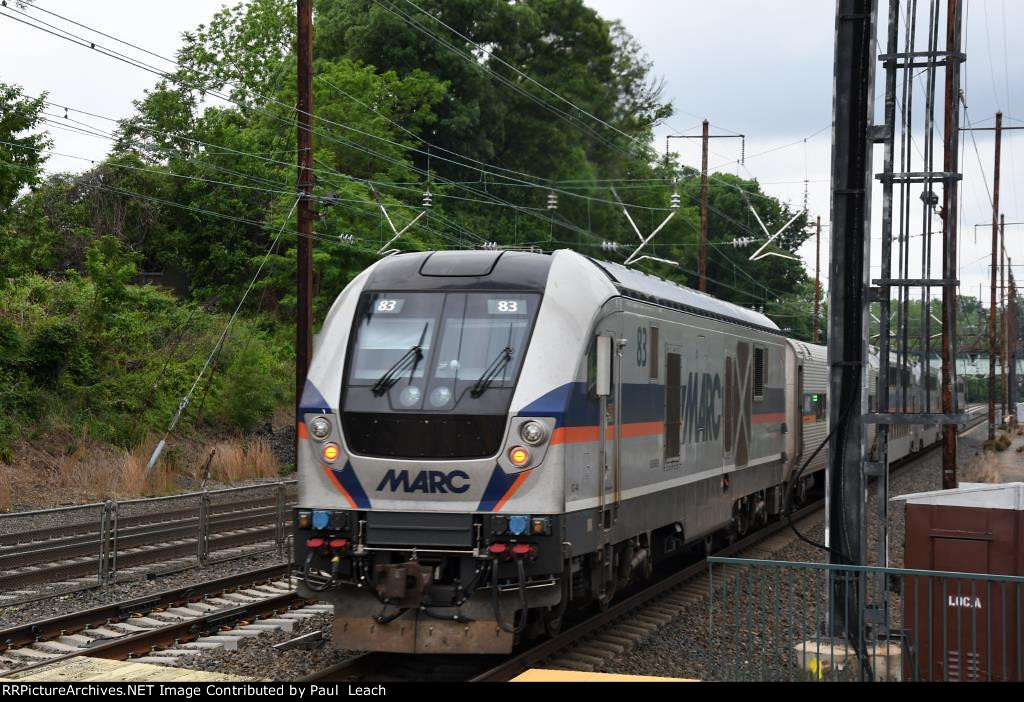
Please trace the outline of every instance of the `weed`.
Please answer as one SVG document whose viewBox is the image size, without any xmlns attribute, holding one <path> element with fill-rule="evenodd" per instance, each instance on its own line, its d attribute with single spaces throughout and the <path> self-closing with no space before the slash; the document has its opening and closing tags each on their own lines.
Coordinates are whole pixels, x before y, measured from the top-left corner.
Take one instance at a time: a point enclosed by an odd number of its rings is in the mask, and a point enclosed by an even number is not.
<svg viewBox="0 0 1024 702">
<path fill-rule="evenodd" d="M 212 461 L 211 472 L 213 479 L 229 484 L 247 480 L 275 478 L 279 475 L 280 467 L 269 441 L 262 439 L 254 439 L 244 446 L 237 442 L 221 441 L 214 446 L 216 453 Z"/>
</svg>

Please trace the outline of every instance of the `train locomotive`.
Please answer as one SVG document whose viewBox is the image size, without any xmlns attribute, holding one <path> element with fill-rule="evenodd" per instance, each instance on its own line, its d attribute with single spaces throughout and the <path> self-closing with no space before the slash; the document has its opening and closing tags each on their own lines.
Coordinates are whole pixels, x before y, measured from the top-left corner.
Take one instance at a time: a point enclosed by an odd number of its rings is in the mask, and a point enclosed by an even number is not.
<svg viewBox="0 0 1024 702">
<path fill-rule="evenodd" d="M 523 637 L 556 633 L 569 609 L 605 605 L 630 582 L 647 578 L 657 562 L 696 547 L 708 549 L 768 522 L 822 481 L 826 451 L 810 457 L 827 436 L 827 365 L 825 348 L 788 339 L 767 316 L 619 265 L 562 250 L 549 254 L 509 251 L 415 252 L 386 257 L 357 276 L 334 302 L 319 335 L 297 416 L 299 497 L 294 515 L 295 561 L 301 568 L 300 593 L 335 605 L 335 641 L 349 649 L 423 653 L 506 653 Z"/>
</svg>

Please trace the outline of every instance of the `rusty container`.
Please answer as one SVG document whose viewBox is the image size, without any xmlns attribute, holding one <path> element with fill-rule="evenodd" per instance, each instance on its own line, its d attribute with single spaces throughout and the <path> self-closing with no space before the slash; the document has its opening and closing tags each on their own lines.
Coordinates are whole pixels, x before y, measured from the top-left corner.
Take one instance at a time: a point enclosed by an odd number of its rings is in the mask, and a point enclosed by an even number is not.
<svg viewBox="0 0 1024 702">
<path fill-rule="evenodd" d="M 918 679 L 930 681 L 1024 681 L 1022 654 L 1022 607 L 1024 595 L 1022 584 L 988 576 L 1024 576 L 1024 483 L 962 484 L 958 489 L 908 495 L 897 499 L 906 501 L 905 569 L 985 575 L 978 577 L 907 575 L 902 585 L 904 626 L 912 644 L 910 660 L 904 659 L 904 670 Z"/>
</svg>

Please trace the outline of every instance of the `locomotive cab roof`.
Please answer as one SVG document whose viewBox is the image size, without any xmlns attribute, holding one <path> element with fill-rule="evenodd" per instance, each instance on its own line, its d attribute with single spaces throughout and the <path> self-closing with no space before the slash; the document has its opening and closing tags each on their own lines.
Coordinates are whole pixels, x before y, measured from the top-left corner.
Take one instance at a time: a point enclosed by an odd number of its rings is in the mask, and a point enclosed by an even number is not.
<svg viewBox="0 0 1024 702">
<path fill-rule="evenodd" d="M 449 289 L 466 290 L 544 290 L 553 258 L 557 256 L 575 256 L 589 263 L 611 282 L 624 297 L 650 303 L 781 335 L 780 327 L 763 314 L 620 264 L 589 258 L 570 250 L 559 250 L 550 254 L 510 250 L 491 251 L 435 251 L 406 253 L 384 259 L 375 266 L 364 289 L 370 291 L 429 290 Z"/>
</svg>

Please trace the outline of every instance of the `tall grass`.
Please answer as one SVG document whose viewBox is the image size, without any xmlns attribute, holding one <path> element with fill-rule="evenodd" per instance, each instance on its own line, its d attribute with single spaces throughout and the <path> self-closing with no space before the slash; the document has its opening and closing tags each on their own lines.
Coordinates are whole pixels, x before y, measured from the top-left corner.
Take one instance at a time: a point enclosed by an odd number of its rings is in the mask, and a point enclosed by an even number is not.
<svg viewBox="0 0 1024 702">
<path fill-rule="evenodd" d="M 5 474 L 0 474 L 0 512 L 7 512 L 11 510 L 13 506 L 13 492 L 10 483 L 9 476 Z"/>
<path fill-rule="evenodd" d="M 214 447 L 215 453 L 211 466 L 211 477 L 215 480 L 229 484 L 249 480 L 274 478 L 279 475 L 280 466 L 269 441 L 262 439 L 255 439 L 244 445 L 237 442 L 218 442 Z"/>
<path fill-rule="evenodd" d="M 57 483 L 63 489 L 89 499 L 107 499 L 163 495 L 173 493 L 178 486 L 174 470 L 164 465 L 147 472 L 146 465 L 153 446 L 153 441 L 146 441 L 129 450 L 95 450 L 87 452 L 76 451 L 57 462 L 56 471 Z"/>
<path fill-rule="evenodd" d="M 152 471 L 146 467 L 158 437 L 149 437 L 130 449 L 122 449 L 85 438 L 81 435 L 52 435 L 49 440 L 24 445 L 23 454 L 31 458 L 16 466 L 0 465 L 0 512 L 11 511 L 16 501 L 27 508 L 169 495 L 198 490 L 203 480 L 203 466 L 212 449 L 215 453 L 210 468 L 210 477 L 214 483 L 231 484 L 254 480 L 278 478 L 280 467 L 269 440 L 263 439 L 246 440 L 239 438 L 208 444 L 187 441 L 179 442 L 165 450 L 161 460 Z"/>
</svg>

